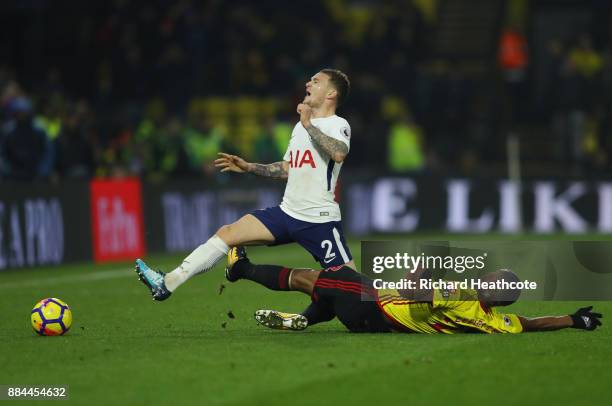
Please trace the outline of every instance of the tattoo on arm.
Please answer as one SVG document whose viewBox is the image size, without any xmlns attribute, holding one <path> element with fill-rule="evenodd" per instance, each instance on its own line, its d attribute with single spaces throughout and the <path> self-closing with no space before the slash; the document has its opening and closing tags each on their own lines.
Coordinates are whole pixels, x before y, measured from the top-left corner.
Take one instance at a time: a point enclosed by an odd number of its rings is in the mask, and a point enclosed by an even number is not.
<svg viewBox="0 0 612 406">
<path fill-rule="evenodd" d="M 341 141 L 335 139 L 326 135 L 319 129 L 313 125 L 311 125 L 306 129 L 313 142 L 332 158 L 340 156 L 345 157 L 348 152 L 348 148 L 346 144 Z"/>
<path fill-rule="evenodd" d="M 251 168 L 249 172 L 259 176 L 268 177 L 276 179 L 287 179 L 288 177 L 287 163 L 283 161 L 267 164 L 263 164 L 253 163 Z"/>
</svg>

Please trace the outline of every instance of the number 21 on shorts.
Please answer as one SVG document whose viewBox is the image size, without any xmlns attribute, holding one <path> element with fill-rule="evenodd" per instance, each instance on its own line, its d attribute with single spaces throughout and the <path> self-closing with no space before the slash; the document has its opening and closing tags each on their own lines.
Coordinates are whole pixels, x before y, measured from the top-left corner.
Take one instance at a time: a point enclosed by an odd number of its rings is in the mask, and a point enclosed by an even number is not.
<svg viewBox="0 0 612 406">
<path fill-rule="evenodd" d="M 331 262 L 336 258 L 336 254 L 333 250 L 333 245 L 331 241 L 329 240 L 323 240 L 321 243 L 321 248 L 325 249 L 326 250 L 325 254 L 324 261 L 327 264 Z"/>
</svg>

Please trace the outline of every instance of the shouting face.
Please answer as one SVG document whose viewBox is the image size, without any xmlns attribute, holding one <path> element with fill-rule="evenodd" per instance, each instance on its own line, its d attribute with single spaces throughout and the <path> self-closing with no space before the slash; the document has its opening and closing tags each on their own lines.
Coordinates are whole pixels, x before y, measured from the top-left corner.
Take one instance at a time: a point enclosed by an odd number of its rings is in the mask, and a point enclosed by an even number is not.
<svg viewBox="0 0 612 406">
<path fill-rule="evenodd" d="M 333 86 L 328 75 L 322 72 L 319 72 L 310 79 L 305 86 L 306 94 L 304 98 L 303 103 L 307 104 L 311 107 L 315 108 L 321 106 L 325 100 L 335 97 L 336 91 Z"/>
</svg>

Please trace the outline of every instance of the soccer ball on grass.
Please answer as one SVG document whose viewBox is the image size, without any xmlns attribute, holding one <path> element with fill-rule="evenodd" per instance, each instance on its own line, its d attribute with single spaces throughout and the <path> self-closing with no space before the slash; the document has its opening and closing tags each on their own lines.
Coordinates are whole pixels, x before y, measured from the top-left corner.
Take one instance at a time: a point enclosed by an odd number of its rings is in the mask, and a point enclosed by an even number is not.
<svg viewBox="0 0 612 406">
<path fill-rule="evenodd" d="M 31 321 L 34 331 L 40 335 L 45 336 L 52 336 L 63 335 L 70 329 L 72 322 L 72 313 L 70 307 L 64 302 L 57 298 L 47 298 L 38 302 L 34 307 L 31 313 Z"/>
</svg>

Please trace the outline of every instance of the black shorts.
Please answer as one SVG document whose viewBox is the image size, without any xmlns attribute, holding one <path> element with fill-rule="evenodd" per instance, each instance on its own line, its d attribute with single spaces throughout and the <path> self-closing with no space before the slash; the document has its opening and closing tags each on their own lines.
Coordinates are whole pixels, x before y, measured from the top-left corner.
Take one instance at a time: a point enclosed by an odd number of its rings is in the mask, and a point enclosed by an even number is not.
<svg viewBox="0 0 612 406">
<path fill-rule="evenodd" d="M 312 297 L 313 302 L 308 310 L 319 315 L 329 315 L 321 319 L 331 319 L 335 315 L 352 332 L 391 332 L 385 317 L 380 310 L 376 302 L 376 292 L 372 286 L 372 281 L 368 278 L 346 266 L 328 268 L 321 272 L 314 286 Z"/>
</svg>

